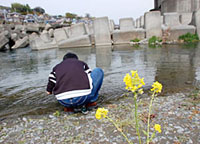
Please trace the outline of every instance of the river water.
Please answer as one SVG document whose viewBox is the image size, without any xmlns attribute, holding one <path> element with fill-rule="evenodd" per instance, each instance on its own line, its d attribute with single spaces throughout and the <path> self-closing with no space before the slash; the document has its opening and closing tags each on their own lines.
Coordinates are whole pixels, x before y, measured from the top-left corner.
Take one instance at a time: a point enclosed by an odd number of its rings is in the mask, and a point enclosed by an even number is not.
<svg viewBox="0 0 200 144">
<path fill-rule="evenodd" d="M 125 91 L 124 89 L 123 76 L 131 70 L 138 70 L 139 76 L 144 78 L 145 84 L 145 89 L 149 89 L 154 81 L 158 81 L 162 83 L 164 88 L 162 95 L 179 92 L 185 92 L 199 86 L 200 76 L 200 43 L 198 44 L 186 45 L 164 45 L 161 47 L 154 47 L 152 48 L 145 45 L 140 47 L 124 46 L 107 47 L 103 46 L 95 48 L 90 47 L 86 48 L 60 49 L 54 49 L 37 51 L 33 51 L 29 48 L 20 49 L 8 52 L 0 52 L 0 119 L 3 119 L 7 117 L 14 117 L 22 115 L 35 115 L 46 114 L 62 108 L 53 95 L 48 96 L 45 92 L 48 76 L 54 66 L 61 61 L 64 55 L 68 52 L 73 52 L 77 54 L 80 60 L 85 61 L 91 69 L 98 67 L 103 68 L 105 75 L 104 80 L 100 94 L 100 103 L 113 103 L 119 99 Z"/>
</svg>

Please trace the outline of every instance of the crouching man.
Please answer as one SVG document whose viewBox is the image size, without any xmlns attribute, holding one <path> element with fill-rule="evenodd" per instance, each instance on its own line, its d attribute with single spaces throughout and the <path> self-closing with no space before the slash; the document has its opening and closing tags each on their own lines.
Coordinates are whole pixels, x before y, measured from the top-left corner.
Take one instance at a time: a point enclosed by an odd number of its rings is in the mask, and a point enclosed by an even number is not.
<svg viewBox="0 0 200 144">
<path fill-rule="evenodd" d="M 68 53 L 63 57 L 63 61 L 55 66 L 49 76 L 47 87 L 47 94 L 54 94 L 58 101 L 60 103 L 65 107 L 64 110 L 67 111 L 72 111 L 79 110 L 84 113 L 88 112 L 87 111 L 87 107 L 94 106 L 96 105 L 96 102 L 98 98 L 98 93 L 101 87 L 103 80 L 104 74 L 101 68 L 95 68 L 95 69 L 91 71 L 86 63 L 82 61 L 78 60 L 78 56 L 76 54 L 72 53 Z"/>
</svg>

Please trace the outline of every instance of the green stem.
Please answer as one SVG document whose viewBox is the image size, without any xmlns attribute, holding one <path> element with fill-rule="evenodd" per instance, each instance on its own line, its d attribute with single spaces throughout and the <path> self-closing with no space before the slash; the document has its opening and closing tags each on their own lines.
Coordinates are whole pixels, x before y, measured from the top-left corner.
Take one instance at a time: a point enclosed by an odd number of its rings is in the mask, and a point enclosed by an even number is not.
<svg viewBox="0 0 200 144">
<path fill-rule="evenodd" d="M 148 123 L 147 128 L 147 144 L 149 144 L 150 141 L 149 138 L 150 125 L 150 121 L 151 111 L 152 105 L 154 98 L 155 94 L 155 90 L 152 95 L 152 96 L 149 107 L 148 120 L 147 125 Z"/>
<path fill-rule="evenodd" d="M 139 144 L 141 144 L 141 139 L 139 129 L 138 116 L 137 107 L 138 109 L 137 100 L 137 93 L 134 93 L 134 97 L 135 111 L 135 119 L 136 125 L 135 123 L 136 130 L 139 140 Z"/>
<path fill-rule="evenodd" d="M 129 144 L 133 144 L 128 140 L 127 136 L 123 133 L 124 132 L 119 130 L 119 128 L 115 122 L 110 118 L 107 116 L 105 117 L 116 127 L 118 131 L 120 131 L 120 133 L 121 133 Z"/>
</svg>

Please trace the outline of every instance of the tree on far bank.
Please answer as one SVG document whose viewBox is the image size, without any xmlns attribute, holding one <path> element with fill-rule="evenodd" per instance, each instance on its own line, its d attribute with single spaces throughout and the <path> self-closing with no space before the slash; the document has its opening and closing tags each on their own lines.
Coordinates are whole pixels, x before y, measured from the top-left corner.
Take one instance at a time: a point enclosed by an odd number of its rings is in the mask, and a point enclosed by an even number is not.
<svg viewBox="0 0 200 144">
<path fill-rule="evenodd" d="M 32 11 L 29 5 L 28 4 L 24 5 L 23 5 L 19 3 L 12 3 L 11 6 L 11 11 L 16 12 L 23 14 L 31 13 Z"/>
<path fill-rule="evenodd" d="M 65 17 L 69 19 L 70 19 L 71 22 L 73 19 L 76 19 L 77 15 L 72 13 L 69 13 L 69 12 L 65 14 Z"/>
<path fill-rule="evenodd" d="M 32 10 L 35 12 L 39 14 L 44 14 L 45 12 L 46 11 L 42 8 L 40 7 L 36 7 Z"/>
</svg>

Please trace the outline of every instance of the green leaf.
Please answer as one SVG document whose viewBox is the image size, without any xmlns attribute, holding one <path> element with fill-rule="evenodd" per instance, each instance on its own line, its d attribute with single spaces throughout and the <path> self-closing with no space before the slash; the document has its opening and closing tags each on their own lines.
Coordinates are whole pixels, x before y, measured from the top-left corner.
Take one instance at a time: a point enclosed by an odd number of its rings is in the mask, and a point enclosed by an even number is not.
<svg viewBox="0 0 200 144">
<path fill-rule="evenodd" d="M 143 130 L 144 135 L 148 136 L 147 135 L 147 132 Z"/>
</svg>

